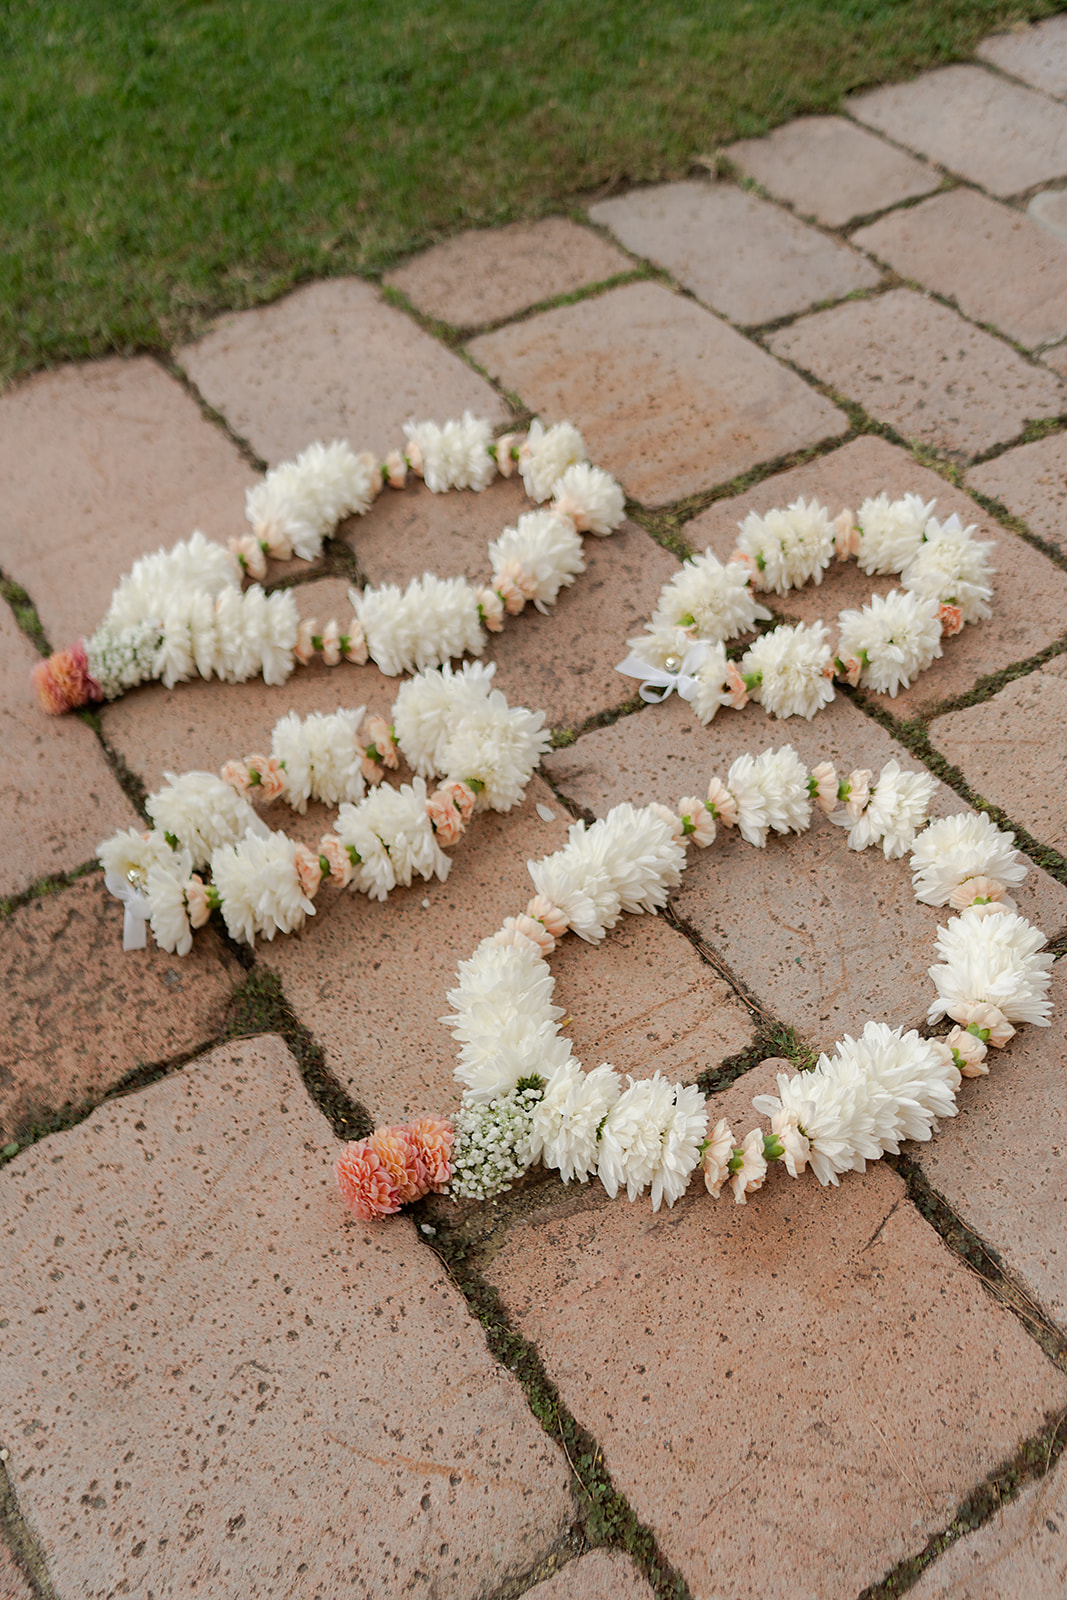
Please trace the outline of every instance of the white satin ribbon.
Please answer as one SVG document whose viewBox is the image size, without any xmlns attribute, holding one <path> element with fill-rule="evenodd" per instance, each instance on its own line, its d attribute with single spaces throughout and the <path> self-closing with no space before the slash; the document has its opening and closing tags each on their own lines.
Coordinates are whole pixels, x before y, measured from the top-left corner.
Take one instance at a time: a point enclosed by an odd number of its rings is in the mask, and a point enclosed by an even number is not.
<svg viewBox="0 0 1067 1600">
<path fill-rule="evenodd" d="M 146 924 L 149 914 L 148 904 L 141 891 L 118 873 L 108 872 L 105 876 L 105 884 L 108 891 L 122 902 L 124 907 L 123 948 L 127 951 L 146 948 Z"/>
<path fill-rule="evenodd" d="M 660 703 L 676 690 L 682 699 L 691 702 L 701 686 L 698 678 L 694 675 L 707 658 L 710 647 L 707 641 L 696 641 L 686 652 L 677 672 L 672 673 L 665 669 L 656 668 L 632 653 L 614 669 L 624 675 L 643 679 L 639 691 L 640 698 L 647 703 Z"/>
</svg>

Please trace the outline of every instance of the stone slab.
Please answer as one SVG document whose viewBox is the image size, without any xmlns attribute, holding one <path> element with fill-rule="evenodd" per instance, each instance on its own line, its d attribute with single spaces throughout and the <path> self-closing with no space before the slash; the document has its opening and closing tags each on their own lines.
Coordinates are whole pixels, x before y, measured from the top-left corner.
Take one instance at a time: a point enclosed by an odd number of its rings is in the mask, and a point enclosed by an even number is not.
<svg viewBox="0 0 1067 1600">
<path fill-rule="evenodd" d="M 849 98 L 846 109 L 861 122 L 998 196 L 1014 195 L 1043 182 L 1067 175 L 1067 108 L 1049 101 L 1045 96 L 974 65 L 956 64 L 922 74 L 910 82 L 889 86 Z"/>
<path fill-rule="evenodd" d="M 4 1595 L 4 1600 L 35 1600 L 27 1578 L 7 1545 L 0 1535 L 0 1594 Z"/>
<path fill-rule="evenodd" d="M 872 701 L 897 718 L 910 718 L 970 690 L 979 678 L 1037 654 L 1062 636 L 1067 609 L 1067 574 L 1022 539 L 1004 529 L 974 501 L 937 474 L 917 464 L 909 453 L 871 434 L 860 438 L 814 461 L 772 477 L 739 496 L 717 502 L 681 528 L 682 534 L 695 551 L 709 546 L 724 562 L 735 548 L 738 524 L 751 510 L 761 514 L 801 498 L 819 500 L 834 515 L 845 506 L 855 511 L 866 497 L 885 491 L 893 499 L 911 491 L 937 503 L 934 514 L 942 519 L 957 513 L 965 525 L 976 525 L 978 538 L 995 541 L 993 617 L 942 643 L 943 656 L 897 696 L 870 695 Z M 836 644 L 836 619 L 842 609 L 863 606 L 874 592 L 882 594 L 897 586 L 894 576 L 866 576 L 853 561 L 832 563 L 820 583 L 771 597 L 776 611 L 794 621 L 825 621 Z"/>
<path fill-rule="evenodd" d="M 15 1159 L 0 1180 L 6 1282 L 0 1394 L 12 1482 L 61 1600 L 101 1600 L 120 1591 L 242 1600 L 336 1594 L 400 1600 L 419 1573 L 426 1591 L 479 1599 L 535 1565 L 561 1537 L 572 1517 L 566 1461 L 532 1418 L 516 1381 L 489 1357 L 483 1333 L 435 1258 L 404 1219 L 372 1229 L 346 1218 L 330 1169 L 338 1146 L 312 1104 L 280 1039 L 266 1038 L 220 1049 L 164 1082 L 98 1110 L 88 1121 Z"/>
<path fill-rule="evenodd" d="M 742 1209 L 692 1190 L 670 1213 L 573 1191 L 512 1224 L 502 1247 L 485 1269 L 522 1333 L 534 1343 L 568 1407 L 601 1444 L 607 1470 L 696 1595 L 763 1599 L 784 1547 L 790 1551 L 789 1591 L 800 1600 L 850 1600 L 949 1521 L 960 1498 L 1041 1425 L 1047 1412 L 1067 1398 L 1067 1384 L 1011 1314 L 993 1302 L 908 1203 L 900 1178 L 880 1165 L 835 1192 L 779 1174 Z"/>
<path fill-rule="evenodd" d="M 1026 207 L 1027 215 L 1060 240 L 1067 239 L 1067 194 L 1062 190 L 1046 190 L 1035 194 Z"/>
<path fill-rule="evenodd" d="M 910 1027 L 922 1024 L 933 991 L 926 972 L 933 959 L 937 927 L 945 915 L 913 900 L 908 859 L 886 862 L 880 850 L 848 851 L 844 832 L 819 813 L 811 829 L 797 838 L 774 835 L 759 853 L 732 830 L 722 829 L 712 847 L 696 852 L 670 901 L 684 925 L 720 958 L 770 1015 L 793 1025 L 810 1044 L 827 1050 L 847 1031 L 855 1035 L 870 1018 Z M 722 714 L 703 729 L 687 707 L 674 698 L 580 737 L 575 745 L 550 753 L 543 764 L 560 794 L 600 815 L 619 801 L 675 803 L 680 796 L 704 793 L 711 775 L 725 779 L 733 759 L 790 743 L 806 766 L 830 758 L 843 775 L 859 765 L 878 773 L 890 757 L 912 771 L 920 768 L 881 728 L 840 697 L 811 723 L 793 718 L 785 725 L 769 721 L 757 706 Z M 1036 870 L 1020 891 L 1019 910 L 1048 929 L 1067 922 L 1067 890 Z M 931 807 L 935 816 L 965 809 L 957 796 L 942 784 Z"/>
<path fill-rule="evenodd" d="M 726 148 L 725 155 L 745 174 L 757 181 L 777 198 L 789 202 L 799 213 L 836 228 L 937 188 L 941 180 L 936 172 L 853 122 L 838 116 L 795 118 L 764 138 L 743 140 Z"/>
<path fill-rule="evenodd" d="M 243 497 L 257 476 L 221 429 L 205 420 L 195 400 L 151 358 L 109 359 L 40 373 L 0 397 L 0 481 L 4 483 L 5 513 L 0 531 L 0 567 L 29 591 L 55 649 L 93 632 L 106 611 L 115 585 L 138 557 L 187 537 L 196 528 L 220 542 L 247 532 Z"/>
<path fill-rule="evenodd" d="M 1063 377 L 1067 377 L 1067 344 L 1062 344 L 1054 348 L 1043 352 L 1041 359 L 1046 365 Z"/>
<path fill-rule="evenodd" d="M 966 316 L 993 326 L 1030 348 L 1067 335 L 1067 247 L 1029 217 L 969 189 L 959 188 L 883 218 L 854 235 L 854 242 L 909 278 L 955 301 Z"/>
<path fill-rule="evenodd" d="M 653 1600 L 653 1592 L 630 1558 L 621 1552 L 596 1548 L 568 1565 L 558 1573 L 525 1591 L 524 1600 Z"/>
<path fill-rule="evenodd" d="M 178 352 L 178 359 L 203 396 L 270 465 L 295 456 L 312 442 L 346 438 L 355 450 L 369 449 L 381 456 L 403 444 L 402 424 L 410 418 L 442 422 L 468 409 L 497 423 L 508 417 L 507 407 L 485 380 L 393 306 L 389 306 L 371 285 L 356 279 L 338 279 L 307 285 L 267 307 L 225 315 L 202 339 Z"/>
<path fill-rule="evenodd" d="M 973 791 L 998 806 L 1040 842 L 1067 856 L 1067 709 L 1067 656 L 1058 656 L 1043 668 L 1008 683 L 989 700 L 935 719 L 929 730 L 933 744 L 952 764 L 960 768 Z"/>
<path fill-rule="evenodd" d="M 748 341 L 700 307 L 657 284 L 640 283 L 613 290 L 590 301 L 553 310 L 472 341 L 471 355 L 527 404 L 549 417 L 569 417 L 580 427 L 593 459 L 613 473 L 633 497 L 647 504 L 662 505 L 722 482 L 758 463 L 844 432 L 844 415 Z"/>
<path fill-rule="evenodd" d="M 72 870 L 93 858 L 99 840 L 115 829 L 135 823 L 137 815 L 112 774 L 94 732 L 75 716 L 53 717 L 40 710 L 30 683 L 30 673 L 40 656 L 19 629 L 6 604 L 0 598 L 0 734 L 5 757 L 0 772 L 0 812 L 5 826 L 0 856 L 0 892 L 14 894 L 25 890 L 40 877 Z"/>
<path fill-rule="evenodd" d="M 101 874 L 94 874 L 51 895 L 28 902 L 0 922 L 0 1146 L 49 1114 L 94 1102 L 134 1069 L 199 1048 L 219 1034 L 230 994 L 244 974 L 212 929 L 198 934 L 192 953 L 183 959 L 159 950 L 150 937 L 145 951 L 122 950 L 123 909 L 105 888 Z"/>
<path fill-rule="evenodd" d="M 458 328 L 473 328 L 504 320 L 536 304 L 607 280 L 633 270 L 633 262 L 594 232 L 565 217 L 550 217 L 534 223 L 516 223 L 497 229 L 471 230 L 436 246 L 384 275 L 384 284 L 402 292 L 419 311 Z"/>
<path fill-rule="evenodd" d="M 1010 512 L 1024 520 L 1031 531 L 1067 556 L 1067 434 L 1059 433 L 1018 447 L 972 469 L 967 474 L 968 485 L 1002 502 Z"/>
<path fill-rule="evenodd" d="M 770 336 L 769 348 L 863 405 L 876 419 L 890 424 L 903 435 L 964 459 L 1016 438 L 1029 420 L 1058 415 L 1065 405 L 1062 386 L 1054 376 L 1030 364 L 1003 342 L 964 321 L 957 313 L 909 289 L 897 289 L 865 301 L 848 303 L 816 314 Z"/>
<path fill-rule="evenodd" d="M 1067 96 L 1067 21 L 1061 16 L 1054 16 L 1028 26 L 1019 27 L 1006 34 L 995 35 L 982 41 L 977 50 L 978 56 L 1045 93 L 1062 98 Z"/>
<path fill-rule="evenodd" d="M 533 892 L 525 864 L 563 846 L 571 818 L 543 781 L 533 779 L 523 805 L 504 816 L 481 814 L 456 850 L 448 880 L 395 892 L 383 906 L 353 894 L 332 897 L 304 933 L 262 948 L 260 959 L 279 974 L 287 997 L 325 1049 L 330 1067 L 380 1123 L 458 1105 L 459 1088 L 452 1075 L 457 1052 L 452 1035 L 440 1024 L 459 964 L 510 915 L 521 912 Z M 573 1020 L 568 1031 L 581 1058 L 596 1066 L 608 1051 L 619 1069 L 647 1078 L 655 1069 L 690 1078 L 750 1043 L 752 1030 L 746 1012 L 714 971 L 702 962 L 686 938 L 660 919 L 628 917 L 598 950 L 568 939 L 552 958 L 557 1002 Z"/>
<path fill-rule="evenodd" d="M 589 216 L 612 230 L 627 248 L 665 268 L 700 300 L 736 324 L 755 326 L 876 284 L 881 274 L 848 246 L 803 223 L 784 210 L 731 184 L 688 181 L 645 188 L 593 205 Z"/>
<path fill-rule="evenodd" d="M 910 1592 L 914 1600 L 1005 1600 L 1045 1600 L 1067 1593 L 1067 1474 L 1062 1457 L 1046 1477 L 1027 1485 L 1016 1499 L 1000 1509 L 988 1523 L 953 1544 L 922 1576 Z"/>
</svg>

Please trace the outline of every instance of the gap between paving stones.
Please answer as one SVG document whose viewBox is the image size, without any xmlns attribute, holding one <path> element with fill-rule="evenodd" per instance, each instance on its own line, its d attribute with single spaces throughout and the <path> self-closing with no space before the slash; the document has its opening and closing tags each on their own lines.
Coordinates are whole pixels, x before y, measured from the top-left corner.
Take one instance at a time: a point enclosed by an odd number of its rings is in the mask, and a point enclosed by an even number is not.
<svg viewBox="0 0 1067 1600">
<path fill-rule="evenodd" d="M 0 1539 L 5 1540 L 35 1600 L 59 1600 L 50 1579 L 42 1551 L 22 1516 L 10 1478 L 5 1460 L 0 1460 Z"/>
<path fill-rule="evenodd" d="M 635 256 L 632 270 L 617 273 L 608 278 L 537 301 L 519 312 L 478 324 L 462 325 L 450 324 L 418 310 L 403 291 L 391 286 L 382 286 L 382 295 L 398 309 L 409 315 L 419 326 L 460 355 L 465 341 L 502 328 L 527 321 L 544 312 L 597 298 L 612 290 L 634 282 L 649 281 L 665 281 L 670 286 L 667 274 L 653 264 Z M 613 239 L 611 243 L 623 252 L 624 248 Z M 583 218 L 583 226 L 593 226 Z"/>
<path fill-rule="evenodd" d="M 576 1525 L 528 1572 L 505 1582 L 489 1596 L 486 1600 L 519 1600 L 538 1584 L 566 1571 L 573 1561 L 586 1554 L 592 1548 Z"/>
<path fill-rule="evenodd" d="M 258 474 L 263 475 L 269 470 L 269 464 L 258 455 L 249 440 L 235 431 L 224 414 L 209 403 L 195 383 L 177 362 L 172 350 L 166 348 L 150 347 L 142 353 L 149 355 L 168 377 L 177 383 L 197 405 L 204 420 L 218 428 L 234 447 L 245 462 Z"/>
</svg>

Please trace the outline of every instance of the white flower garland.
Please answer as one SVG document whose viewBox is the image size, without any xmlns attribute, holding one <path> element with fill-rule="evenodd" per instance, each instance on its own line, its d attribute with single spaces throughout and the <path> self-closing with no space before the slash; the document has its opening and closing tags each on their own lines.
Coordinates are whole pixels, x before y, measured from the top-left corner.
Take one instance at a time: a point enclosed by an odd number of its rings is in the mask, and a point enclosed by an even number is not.
<svg viewBox="0 0 1067 1600">
<path fill-rule="evenodd" d="M 891 503 L 884 493 L 864 501 L 855 516 L 847 509 L 832 521 L 826 508 L 799 499 L 785 510 L 749 514 L 739 525 L 738 547 L 724 566 L 710 550 L 689 560 L 663 590 L 644 634 L 628 641 L 631 653 L 616 670 L 641 680 L 640 698 L 655 704 L 677 690 L 706 725 L 724 705 L 739 709 L 751 698 L 773 717 L 813 716 L 834 698 L 833 677 L 894 697 L 941 655 L 941 639 L 991 615 L 991 542 L 976 540 L 955 514 L 941 524 L 931 515 L 935 505 L 911 493 Z M 725 643 L 772 619 L 753 591 L 784 593 L 809 581 L 819 582 L 834 556 L 855 559 L 865 573 L 900 573 L 902 587 L 884 596 L 876 594 L 860 610 L 846 609 L 838 617 L 838 655 L 832 654 L 824 622 L 777 627 L 756 639 L 736 665 L 726 658 Z"/>
</svg>

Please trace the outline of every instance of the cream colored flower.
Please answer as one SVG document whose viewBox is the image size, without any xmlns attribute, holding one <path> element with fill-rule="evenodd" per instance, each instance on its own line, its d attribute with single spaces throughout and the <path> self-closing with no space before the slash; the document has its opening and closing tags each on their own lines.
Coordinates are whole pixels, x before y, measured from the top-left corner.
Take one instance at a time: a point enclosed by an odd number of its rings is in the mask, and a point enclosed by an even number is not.
<svg viewBox="0 0 1067 1600">
<path fill-rule="evenodd" d="M 720 1119 L 715 1125 L 704 1153 L 702 1163 L 705 1184 L 708 1192 L 714 1198 L 718 1198 L 724 1183 L 729 1176 L 728 1165 L 733 1153 L 734 1136 L 726 1119 Z"/>
</svg>

